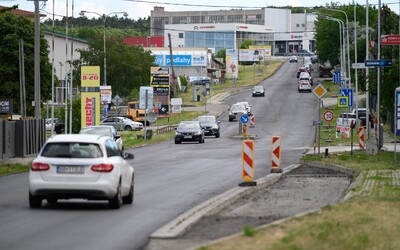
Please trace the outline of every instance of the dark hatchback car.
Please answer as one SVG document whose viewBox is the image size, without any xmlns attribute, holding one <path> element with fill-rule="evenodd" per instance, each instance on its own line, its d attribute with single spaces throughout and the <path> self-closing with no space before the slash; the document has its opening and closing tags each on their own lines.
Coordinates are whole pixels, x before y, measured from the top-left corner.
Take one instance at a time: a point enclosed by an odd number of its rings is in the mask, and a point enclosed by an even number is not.
<svg viewBox="0 0 400 250">
<path fill-rule="evenodd" d="M 176 129 L 175 138 L 175 144 L 180 144 L 181 142 L 185 142 L 198 141 L 199 143 L 203 143 L 205 142 L 204 138 L 205 136 L 204 134 L 204 130 L 202 129 L 199 121 L 182 121 Z"/>
<path fill-rule="evenodd" d="M 265 94 L 265 90 L 263 86 L 259 85 L 255 86 L 254 85 L 252 92 L 252 97 L 261 96 L 263 96 L 264 98 Z"/>
<path fill-rule="evenodd" d="M 217 121 L 216 117 L 214 116 L 199 116 L 198 119 L 202 128 L 203 130 L 204 128 L 204 134 L 207 136 L 214 136 L 217 138 L 221 137 L 220 136 L 220 121 Z"/>
</svg>

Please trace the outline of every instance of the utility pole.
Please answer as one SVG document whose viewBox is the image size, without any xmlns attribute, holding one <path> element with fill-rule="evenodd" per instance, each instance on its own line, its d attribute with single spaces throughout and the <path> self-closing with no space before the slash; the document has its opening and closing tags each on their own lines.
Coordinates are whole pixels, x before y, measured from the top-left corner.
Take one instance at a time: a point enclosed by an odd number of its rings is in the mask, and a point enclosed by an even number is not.
<svg viewBox="0 0 400 250">
<path fill-rule="evenodd" d="M 174 65 L 173 58 L 172 48 L 171 39 L 171 35 L 169 32 L 168 35 L 169 43 L 170 57 L 172 72 L 172 83 L 171 88 L 172 86 L 173 85 L 174 85 L 175 81 L 175 79 Z M 173 89 L 173 97 L 177 96 L 176 95 L 176 92 L 175 87 Z"/>
</svg>

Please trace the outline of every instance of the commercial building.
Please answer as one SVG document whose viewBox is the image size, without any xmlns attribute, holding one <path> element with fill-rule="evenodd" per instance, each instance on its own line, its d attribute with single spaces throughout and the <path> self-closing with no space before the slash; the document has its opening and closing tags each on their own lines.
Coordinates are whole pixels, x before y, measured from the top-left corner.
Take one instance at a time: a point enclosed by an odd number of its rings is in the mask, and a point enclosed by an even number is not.
<svg viewBox="0 0 400 250">
<path fill-rule="evenodd" d="M 272 55 L 282 55 L 295 52 L 302 49 L 314 51 L 315 45 L 314 35 L 315 29 L 314 22 L 316 19 L 316 14 L 312 13 L 291 13 L 290 9 L 265 8 L 257 9 L 241 9 L 210 11 L 176 11 L 178 12 L 165 11 L 163 7 L 155 7 L 151 14 L 151 36 L 164 36 L 164 46 L 168 48 L 169 44 L 168 33 L 171 37 L 171 43 L 173 47 L 184 47 L 188 48 L 205 47 L 217 52 L 222 48 L 237 48 L 242 41 L 249 40 L 253 40 L 254 45 L 270 45 L 272 48 Z"/>
</svg>

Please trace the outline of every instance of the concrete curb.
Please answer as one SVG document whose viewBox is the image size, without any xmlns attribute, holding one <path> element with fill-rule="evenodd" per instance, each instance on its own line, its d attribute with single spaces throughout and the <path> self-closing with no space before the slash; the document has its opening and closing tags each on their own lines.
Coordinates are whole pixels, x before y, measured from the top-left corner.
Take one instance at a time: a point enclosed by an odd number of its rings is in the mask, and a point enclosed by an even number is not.
<svg viewBox="0 0 400 250">
<path fill-rule="evenodd" d="M 236 187 L 229 190 L 202 203 L 182 214 L 157 230 L 150 235 L 150 239 L 172 239 L 177 238 L 186 232 L 195 224 L 200 221 L 203 217 L 217 213 L 242 197 L 255 191 L 273 184 L 279 180 L 285 174 L 300 166 L 300 164 L 293 164 L 284 169 L 283 173 L 274 174 L 270 174 L 257 180 L 257 186 L 251 187 Z"/>
</svg>

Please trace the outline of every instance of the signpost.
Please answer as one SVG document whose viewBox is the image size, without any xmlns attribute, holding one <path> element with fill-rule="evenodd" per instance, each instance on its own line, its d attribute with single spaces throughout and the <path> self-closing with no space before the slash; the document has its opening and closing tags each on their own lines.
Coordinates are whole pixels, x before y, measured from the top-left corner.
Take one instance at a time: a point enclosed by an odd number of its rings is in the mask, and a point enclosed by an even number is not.
<svg viewBox="0 0 400 250">
<path fill-rule="evenodd" d="M 321 98 L 328 92 L 320 82 L 312 91 L 317 98 L 319 99 L 318 104 L 318 125 L 316 126 L 316 130 L 317 132 L 317 127 L 319 127 L 318 132 L 318 155 L 320 155 L 320 127 L 321 121 L 320 116 Z"/>
<path fill-rule="evenodd" d="M 390 60 L 365 60 L 365 66 L 368 67 L 391 67 L 392 65 L 392 61 Z"/>
<path fill-rule="evenodd" d="M 349 88 L 345 89 L 340 89 L 340 95 L 343 96 L 347 96 L 348 98 L 348 107 L 353 107 L 353 89 L 348 89 Z"/>
<path fill-rule="evenodd" d="M 327 138 L 326 142 L 330 142 L 332 141 L 331 136 L 330 122 L 334 119 L 334 113 L 330 110 L 326 110 L 323 115 L 324 120 L 327 122 L 328 122 L 328 140 Z"/>
<path fill-rule="evenodd" d="M 333 76 L 333 82 L 338 83 L 342 82 L 341 81 L 341 72 L 339 70 L 335 70 Z"/>
</svg>

